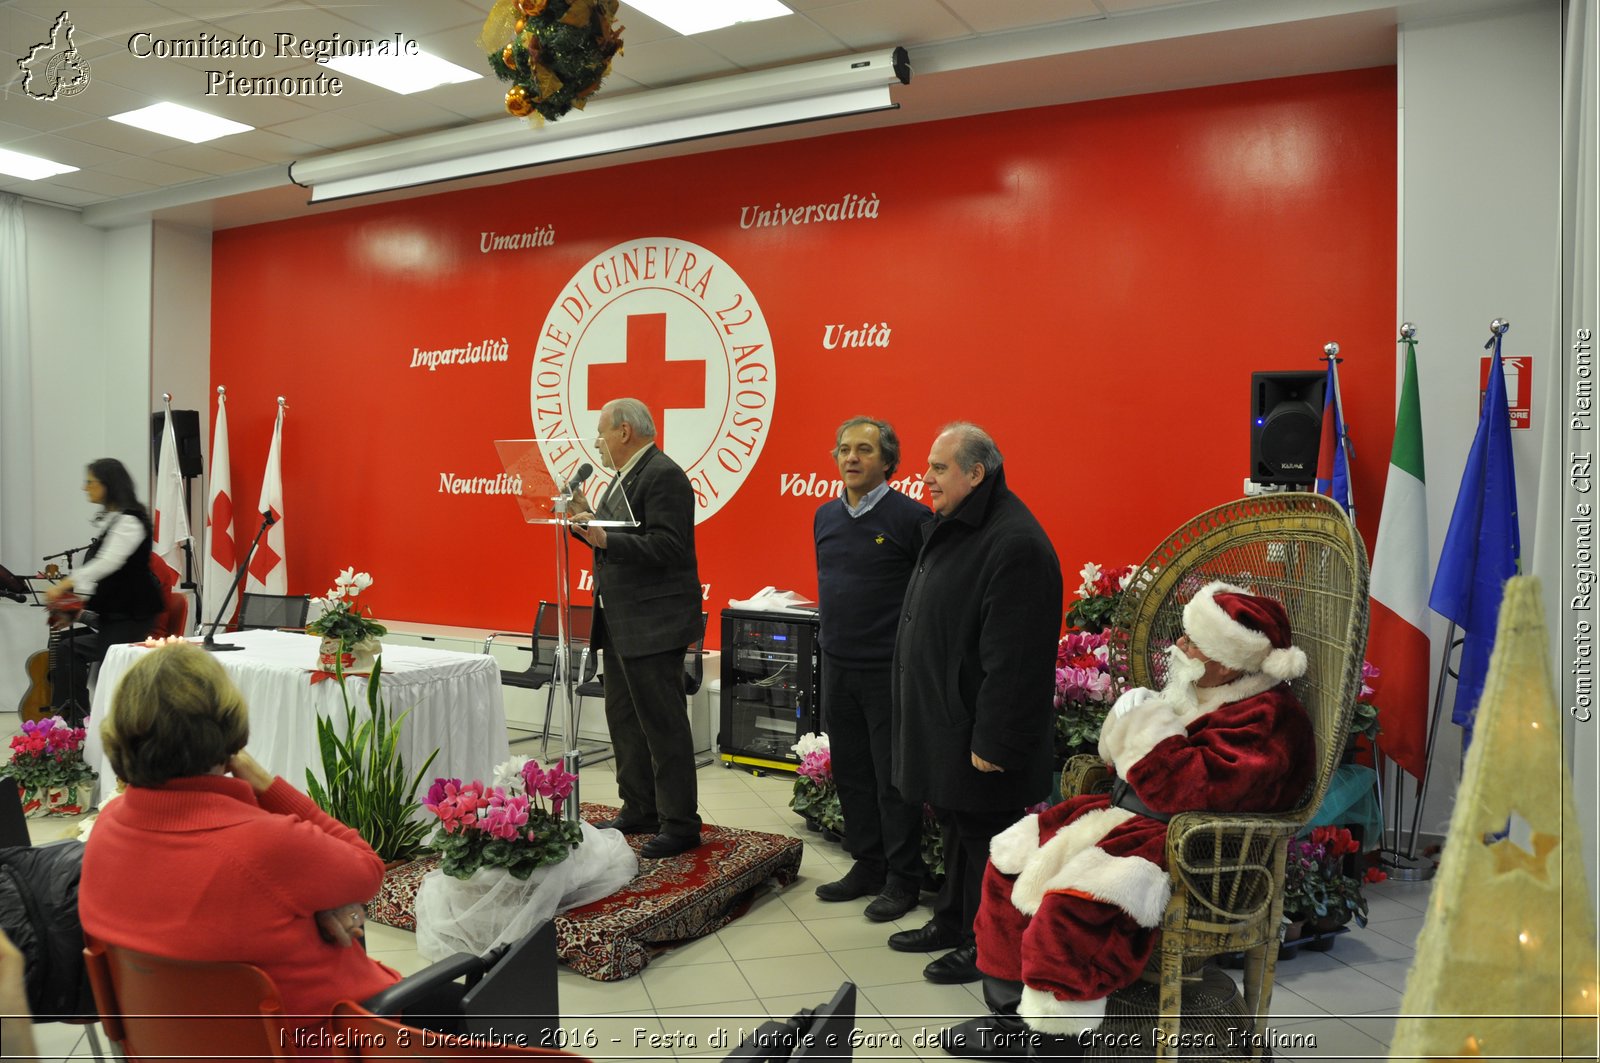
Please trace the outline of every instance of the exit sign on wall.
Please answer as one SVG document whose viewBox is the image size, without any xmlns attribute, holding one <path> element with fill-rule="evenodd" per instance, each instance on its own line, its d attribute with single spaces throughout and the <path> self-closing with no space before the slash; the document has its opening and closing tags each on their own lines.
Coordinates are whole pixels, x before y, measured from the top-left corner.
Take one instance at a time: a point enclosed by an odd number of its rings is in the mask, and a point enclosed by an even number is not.
<svg viewBox="0 0 1600 1063">
<path fill-rule="evenodd" d="M 1531 429 L 1531 404 L 1532 386 L 1531 357 L 1527 356 L 1503 357 L 1504 376 L 1511 429 Z M 1489 355 L 1481 358 L 1480 377 L 1480 416 L 1482 407 L 1482 401 L 1487 389 L 1492 359 Z"/>
</svg>

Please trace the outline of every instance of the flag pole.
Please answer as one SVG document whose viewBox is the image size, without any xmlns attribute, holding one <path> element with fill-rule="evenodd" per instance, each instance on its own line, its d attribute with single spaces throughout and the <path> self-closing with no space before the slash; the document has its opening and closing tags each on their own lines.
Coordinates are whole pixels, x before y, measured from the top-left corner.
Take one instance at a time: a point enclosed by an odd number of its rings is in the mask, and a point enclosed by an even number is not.
<svg viewBox="0 0 1600 1063">
<path fill-rule="evenodd" d="M 1356 514 L 1356 506 L 1353 488 L 1353 477 L 1348 475 L 1350 463 L 1353 459 L 1353 448 L 1348 431 L 1348 423 L 1343 411 L 1341 389 L 1338 376 L 1337 365 L 1342 363 L 1343 359 L 1339 357 L 1340 345 L 1336 342 L 1330 342 L 1324 345 L 1324 356 L 1321 360 L 1329 363 L 1329 370 L 1333 385 L 1333 407 L 1335 412 L 1337 429 L 1345 456 L 1347 473 L 1346 481 L 1347 515 L 1351 523 L 1355 524 Z"/>
<path fill-rule="evenodd" d="M 1393 766 L 1393 846 L 1383 846 L 1379 855 L 1380 864 L 1396 881 L 1423 881 L 1433 877 L 1437 865 L 1430 859 L 1416 857 L 1417 839 L 1425 789 L 1442 702 L 1443 683 L 1449 655 L 1450 638 L 1454 632 L 1454 624 L 1446 641 L 1446 650 L 1441 663 L 1441 671 L 1430 724 L 1421 774 L 1417 781 L 1415 796 L 1416 800 L 1407 852 L 1401 852 L 1405 815 L 1405 769 L 1397 759 L 1387 758 Z M 1414 354 L 1417 332 L 1416 324 L 1406 321 L 1400 326 L 1399 341 L 1408 347 L 1408 359 Z"/>
</svg>

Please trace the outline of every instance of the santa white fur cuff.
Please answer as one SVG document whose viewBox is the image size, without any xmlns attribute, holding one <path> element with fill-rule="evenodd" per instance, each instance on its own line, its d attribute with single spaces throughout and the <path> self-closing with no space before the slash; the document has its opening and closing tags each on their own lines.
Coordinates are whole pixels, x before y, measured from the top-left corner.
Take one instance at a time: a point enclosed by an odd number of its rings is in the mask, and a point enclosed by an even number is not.
<svg viewBox="0 0 1600 1063">
<path fill-rule="evenodd" d="M 1063 888 L 1058 884 L 1062 874 L 1087 852 L 1099 852 L 1093 847 L 1112 830 L 1135 816 L 1131 811 L 1117 807 L 1108 807 L 1087 813 L 1058 832 L 1023 861 L 1011 892 L 1012 902 L 1019 911 L 1030 916 L 1037 911 L 1046 891 L 1051 888 Z"/>
<path fill-rule="evenodd" d="M 1057 999 L 1052 992 L 1024 986 L 1018 1008 L 1018 1014 L 1030 1028 L 1039 1032 L 1060 1036 L 1076 1036 L 1098 1028 L 1104 1020 L 1106 1008 L 1106 998 L 1087 1001 L 1066 1001 Z"/>
<path fill-rule="evenodd" d="M 990 842 L 990 861 L 997 870 L 1004 874 L 1015 875 L 1021 872 L 1028 859 L 1036 853 L 1039 847 L 1039 816 L 1031 813 L 996 836 Z"/>
</svg>

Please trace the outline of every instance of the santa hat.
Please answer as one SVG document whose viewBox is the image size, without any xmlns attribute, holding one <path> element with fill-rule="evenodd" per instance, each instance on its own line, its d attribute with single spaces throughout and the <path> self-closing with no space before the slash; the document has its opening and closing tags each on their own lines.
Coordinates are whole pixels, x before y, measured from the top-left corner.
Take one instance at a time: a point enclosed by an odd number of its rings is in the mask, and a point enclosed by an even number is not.
<svg viewBox="0 0 1600 1063">
<path fill-rule="evenodd" d="M 1289 618 L 1282 605 L 1274 599 L 1252 594 L 1240 587 L 1221 582 L 1214 582 L 1205 586 L 1185 605 L 1183 613 L 1184 629 L 1192 643 L 1206 656 L 1233 670 L 1249 673 L 1264 673 L 1278 680 L 1293 679 L 1305 674 L 1308 659 L 1302 650 L 1292 645 Z"/>
</svg>

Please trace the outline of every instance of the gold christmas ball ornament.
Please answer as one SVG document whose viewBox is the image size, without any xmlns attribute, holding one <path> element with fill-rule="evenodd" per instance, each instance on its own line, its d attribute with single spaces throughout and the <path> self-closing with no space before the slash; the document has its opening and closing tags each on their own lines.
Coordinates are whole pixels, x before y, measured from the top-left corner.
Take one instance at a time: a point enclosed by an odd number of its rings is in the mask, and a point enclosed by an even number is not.
<svg viewBox="0 0 1600 1063">
<path fill-rule="evenodd" d="M 513 116 L 524 117 L 530 114 L 533 109 L 533 103 L 529 98 L 527 90 L 521 84 L 513 87 L 506 93 L 505 104 L 507 112 Z"/>
<path fill-rule="evenodd" d="M 522 15 L 528 17 L 533 17 L 542 13 L 546 5 L 546 0 L 518 0 L 517 4 L 517 8 Z"/>
<path fill-rule="evenodd" d="M 514 29 L 516 33 L 520 34 L 526 29 L 527 23 L 526 19 L 520 18 L 514 23 Z"/>
<path fill-rule="evenodd" d="M 503 50 L 501 56 L 504 65 L 511 68 L 515 68 L 516 56 L 516 52 L 514 44 L 507 44 Z"/>
</svg>

